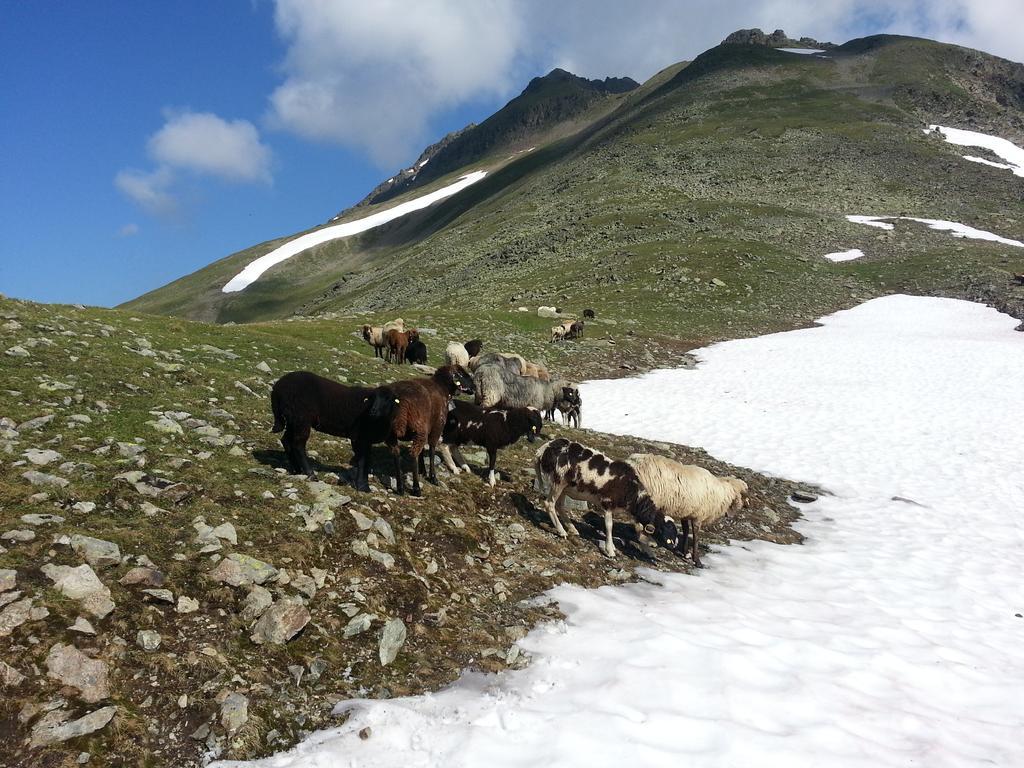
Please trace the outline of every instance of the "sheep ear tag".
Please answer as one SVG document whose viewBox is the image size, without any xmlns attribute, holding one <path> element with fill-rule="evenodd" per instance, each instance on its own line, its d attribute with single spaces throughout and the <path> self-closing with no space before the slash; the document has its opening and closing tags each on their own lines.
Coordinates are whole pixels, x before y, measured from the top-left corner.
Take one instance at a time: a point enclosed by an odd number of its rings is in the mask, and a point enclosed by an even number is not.
<svg viewBox="0 0 1024 768">
<path fill-rule="evenodd" d="M 649 534 L 654 534 L 655 532 L 655 526 L 651 524 L 645 524 L 644 527 L 645 532 Z"/>
<path fill-rule="evenodd" d="M 400 399 L 396 398 L 394 400 L 395 405 L 396 404 L 400 404 Z"/>
<path fill-rule="evenodd" d="M 447 409 L 450 412 L 455 410 L 455 408 L 454 401 L 450 400 L 449 400 L 448 404 Z"/>
</svg>

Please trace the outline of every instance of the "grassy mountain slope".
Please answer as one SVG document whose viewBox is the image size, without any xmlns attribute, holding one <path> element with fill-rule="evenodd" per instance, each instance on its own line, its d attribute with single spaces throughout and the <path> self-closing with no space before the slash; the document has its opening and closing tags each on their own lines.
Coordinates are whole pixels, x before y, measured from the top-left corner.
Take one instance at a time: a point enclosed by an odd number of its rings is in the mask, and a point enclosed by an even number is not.
<svg viewBox="0 0 1024 768">
<path fill-rule="evenodd" d="M 624 552 L 611 563 L 596 548 L 602 522 L 595 514 L 575 511 L 584 539 L 561 542 L 548 528 L 530 477 L 535 446 L 523 442 L 500 453 L 501 483 L 493 490 L 478 476 L 440 474 L 441 487 L 425 484 L 423 499 L 399 498 L 385 491 L 393 472 L 387 451 L 375 451 L 371 494 L 335 484 L 352 455 L 347 441 L 315 434 L 310 444 L 323 485 L 285 474 L 278 436 L 269 433 L 268 387 L 283 371 L 308 368 L 350 382 L 377 382 L 421 373 L 375 360 L 371 348 L 348 331 L 361 317 L 219 326 L 127 312 L 0 301 L 0 533 L 17 532 L 0 540 L 0 662 L 0 741 L 0 766 L 69 766 L 85 750 L 95 765 L 199 765 L 204 751 L 240 758 L 278 751 L 315 728 L 331 726 L 330 708 L 341 698 L 394 696 L 439 688 L 467 668 L 495 670 L 527 663 L 512 646 L 534 622 L 557 616 L 557 610 L 520 603 L 563 581 L 592 586 L 632 579 L 637 565 L 685 571 L 686 562 L 661 550 L 644 551 L 627 525 L 618 526 Z M 656 450 L 744 476 L 753 486 L 752 508 L 714 528 L 710 542 L 756 537 L 786 543 L 800 540 L 788 526 L 796 512 L 784 502 L 794 485 L 714 462 L 704 452 L 587 432 L 585 441 L 621 457 L 637 450 Z M 263 585 L 277 603 L 300 601 L 311 618 L 301 633 L 285 644 L 258 644 L 251 639 L 255 618 L 244 614 L 251 587 L 219 583 L 210 573 L 231 554 L 257 558 L 279 571 Z M 88 557 L 78 535 L 117 545 L 118 553 L 92 565 L 116 607 L 100 619 L 54 586 L 48 566 L 80 567 Z M 470 314 L 407 314 L 408 320 L 461 337 L 477 331 L 489 341 L 533 354 L 536 327 L 484 323 Z M 47 674 L 47 659 L 58 644 L 72 645 L 108 672 L 108 692 L 89 704 L 77 688 Z M 113 722 L 96 733 L 46 747 L 28 747 L 50 717 L 73 719 L 106 706 L 118 707 Z M 401 618 L 409 634 L 395 662 L 383 667 L 377 653 L 383 623 Z M 601 352 L 602 340 L 585 339 L 566 349 L 555 371 L 568 372 Z M 224 714 L 228 696 L 246 701 L 247 717 L 234 725 Z M 139 566 L 159 571 L 162 583 L 128 584 Z M 139 647 L 139 631 L 159 633 L 157 650 Z M 80 616 L 90 621 L 94 634 L 68 630 Z M 371 616 L 368 629 L 353 634 L 350 621 Z M 486 459 L 470 448 L 466 456 L 477 468 Z M 425 333 L 434 361 L 439 357 L 434 335 Z M 583 433 L 551 426 L 549 435 Z M 211 539 L 208 528 L 232 525 Z"/>
<path fill-rule="evenodd" d="M 958 295 L 969 288 L 1001 286 L 1021 263 L 1020 253 L 1005 246 L 961 240 L 902 221 L 891 234 L 845 221 L 845 214 L 898 214 L 957 221 L 1019 240 L 1023 236 L 1020 180 L 1004 171 L 966 162 L 958 149 L 920 131 L 931 121 L 1021 138 L 1024 128 L 1020 109 L 1024 67 L 977 52 L 913 38 L 882 36 L 853 41 L 830 52 L 827 58 L 789 54 L 758 46 L 718 45 L 687 66 L 663 73 L 621 98 L 618 108 L 574 134 L 492 167 L 490 177 L 439 205 L 353 240 L 328 243 L 276 267 L 243 293 L 224 298 L 216 288 L 265 246 L 237 255 L 128 304 L 131 308 L 237 321 L 345 309 L 390 310 L 441 307 L 457 296 L 461 308 L 503 313 L 522 303 L 597 307 L 605 317 L 642 328 L 655 324 L 668 335 L 705 339 L 788 326 L 866 297 L 897 289 Z M 821 254 L 861 246 L 868 258 L 839 265 L 822 260 Z"/>
</svg>

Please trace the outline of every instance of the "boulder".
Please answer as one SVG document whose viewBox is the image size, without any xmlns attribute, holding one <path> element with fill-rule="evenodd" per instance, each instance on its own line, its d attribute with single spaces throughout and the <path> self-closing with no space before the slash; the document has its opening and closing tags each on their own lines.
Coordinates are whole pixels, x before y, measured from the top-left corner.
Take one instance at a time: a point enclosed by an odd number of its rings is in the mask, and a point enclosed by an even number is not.
<svg viewBox="0 0 1024 768">
<path fill-rule="evenodd" d="M 83 701 L 93 703 L 109 698 L 108 668 L 105 662 L 87 656 L 72 645 L 58 643 L 52 647 L 45 661 L 48 676 L 65 685 L 77 688 Z"/>
</svg>

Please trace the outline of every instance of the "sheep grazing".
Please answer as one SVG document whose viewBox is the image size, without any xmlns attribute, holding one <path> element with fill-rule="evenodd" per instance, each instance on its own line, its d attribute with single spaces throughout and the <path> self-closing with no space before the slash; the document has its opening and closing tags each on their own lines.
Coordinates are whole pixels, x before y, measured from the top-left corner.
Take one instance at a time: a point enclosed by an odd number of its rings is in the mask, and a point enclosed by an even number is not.
<svg viewBox="0 0 1024 768">
<path fill-rule="evenodd" d="M 389 362 L 393 361 L 400 364 L 405 362 L 406 353 L 410 343 L 419 340 L 418 330 L 414 328 L 404 331 L 392 328 L 386 332 L 385 336 L 388 349 L 388 354 L 387 358 Z"/>
<path fill-rule="evenodd" d="M 560 341 L 565 339 L 571 326 L 571 322 L 567 322 L 551 327 L 551 333 L 550 342 Z"/>
<path fill-rule="evenodd" d="M 466 370 L 456 367 L 446 366 L 437 369 L 432 377 L 394 382 L 385 388 L 393 396 L 390 404 L 383 397 L 370 412 L 372 417 L 382 417 L 385 410 L 389 410 L 388 427 L 384 440 L 394 456 L 398 494 L 405 493 L 404 476 L 401 470 L 399 441 L 411 441 L 410 452 L 413 459 L 413 482 L 411 493 L 417 496 L 423 494 L 419 482 L 420 461 L 424 447 L 429 448 L 429 481 L 437 484 L 434 456 L 443 431 L 451 401 L 457 392 L 473 393 L 473 382 Z"/>
<path fill-rule="evenodd" d="M 558 410 L 562 416 L 563 423 L 570 424 L 576 428 L 580 428 L 582 402 L 578 387 L 573 384 L 564 384 L 556 394 L 551 408 L 545 415 L 548 420 L 554 421 L 554 411 Z"/>
<path fill-rule="evenodd" d="M 570 326 L 569 332 L 565 335 L 567 339 L 582 338 L 584 335 L 585 324 L 581 319 L 573 322 Z"/>
<path fill-rule="evenodd" d="M 535 469 L 538 488 L 546 491 L 545 505 L 556 533 L 564 539 L 568 534 L 561 520 L 566 497 L 599 505 L 604 513 L 606 539 L 602 550 L 609 557 L 615 557 L 616 552 L 613 539 L 613 512 L 626 512 L 663 546 L 674 550 L 678 543 L 678 530 L 674 520 L 660 509 L 643 484 L 635 468 L 627 462 L 614 460 L 602 453 L 564 438 L 559 438 L 544 444 L 536 454 Z M 569 523 L 574 534 L 579 532 Z"/>
<path fill-rule="evenodd" d="M 540 412 L 531 408 L 485 409 L 466 401 L 454 400 L 443 430 L 443 442 L 440 446 L 440 455 L 448 468 L 457 475 L 460 466 L 468 472 L 469 468 L 456 447 L 471 443 L 486 448 L 488 455 L 488 482 L 493 488 L 496 483 L 496 461 L 498 449 L 511 445 L 524 436 L 531 442 L 541 435 L 543 423 Z M 460 460 L 457 466 L 452 456 L 452 447 Z"/>
<path fill-rule="evenodd" d="M 588 308 L 583 310 L 582 314 L 585 319 L 595 319 L 596 315 L 595 310 L 591 308 Z"/>
<path fill-rule="evenodd" d="M 452 341 L 447 344 L 445 351 L 445 364 L 449 366 L 458 366 L 469 370 L 471 356 L 465 346 L 458 342 Z"/>
<path fill-rule="evenodd" d="M 655 454 L 634 454 L 627 459 L 635 469 L 643 484 L 660 509 L 681 521 L 688 521 L 692 537 L 691 550 L 694 566 L 703 567 L 698 554 L 698 535 L 701 528 L 714 523 L 722 517 L 739 511 L 745 505 L 749 487 L 743 480 L 733 477 L 718 477 L 698 465 L 685 465 L 671 459 Z M 686 543 L 685 537 L 682 544 L 685 553 Z"/>
<path fill-rule="evenodd" d="M 416 340 L 410 342 L 406 351 L 405 357 L 405 361 L 414 364 L 427 365 L 427 348 L 425 344 L 417 338 Z"/>
<path fill-rule="evenodd" d="M 356 489 L 369 490 L 366 478 L 366 461 L 371 443 L 384 439 L 394 404 L 392 395 L 385 388 L 353 387 L 344 385 L 307 371 L 297 371 L 283 375 L 273 386 L 271 393 L 271 406 L 274 419 L 273 433 L 284 431 L 281 441 L 292 471 L 315 477 L 306 452 L 306 445 L 312 429 L 327 434 L 351 439 L 357 466 Z"/>
<path fill-rule="evenodd" d="M 476 391 L 475 399 L 477 404 L 483 407 L 532 407 L 546 414 L 552 410 L 556 396 L 567 383 L 561 380 L 547 381 L 517 374 L 509 366 L 498 363 L 480 365 L 473 374 Z"/>
<path fill-rule="evenodd" d="M 383 358 L 386 345 L 383 328 L 379 326 L 362 325 L 362 338 L 375 349 L 375 357 Z"/>
</svg>

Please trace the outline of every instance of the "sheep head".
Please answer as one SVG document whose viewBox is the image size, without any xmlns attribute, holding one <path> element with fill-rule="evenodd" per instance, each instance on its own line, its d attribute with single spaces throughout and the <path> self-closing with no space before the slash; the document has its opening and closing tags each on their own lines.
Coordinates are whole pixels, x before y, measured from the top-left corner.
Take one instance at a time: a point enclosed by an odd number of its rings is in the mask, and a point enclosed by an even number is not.
<svg viewBox="0 0 1024 768">
<path fill-rule="evenodd" d="M 677 547 L 679 535 L 677 526 L 672 518 L 662 513 L 652 499 L 648 496 L 644 495 L 637 500 L 635 513 L 635 517 L 639 520 L 648 521 L 643 524 L 643 530 L 654 537 L 662 547 L 672 550 Z"/>
<path fill-rule="evenodd" d="M 748 502 L 749 487 L 747 483 L 741 479 L 731 476 L 721 478 L 721 480 L 731 486 L 734 492 L 734 497 L 725 515 L 735 514 L 744 508 Z"/>
<path fill-rule="evenodd" d="M 537 438 L 542 436 L 543 419 L 540 412 L 536 408 L 528 408 L 530 425 L 529 430 L 526 435 L 528 442 L 533 443 Z"/>
</svg>

